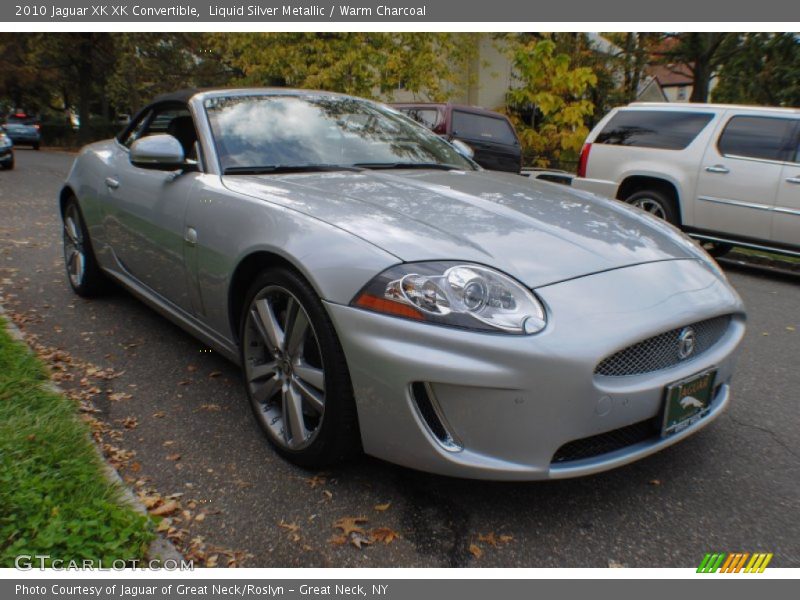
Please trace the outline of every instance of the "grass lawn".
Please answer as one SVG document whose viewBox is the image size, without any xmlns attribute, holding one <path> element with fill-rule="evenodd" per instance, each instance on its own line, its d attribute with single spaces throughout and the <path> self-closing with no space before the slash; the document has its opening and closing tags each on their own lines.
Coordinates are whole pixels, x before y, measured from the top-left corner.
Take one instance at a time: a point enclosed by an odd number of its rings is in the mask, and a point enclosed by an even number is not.
<svg viewBox="0 0 800 600">
<path fill-rule="evenodd" d="M 0 567 L 13 567 L 15 556 L 45 554 L 64 561 L 89 559 L 102 560 L 103 566 L 110 566 L 114 560 L 142 560 L 153 537 L 150 519 L 119 503 L 119 489 L 105 478 L 100 458 L 88 434 L 88 426 L 79 419 L 74 403 L 64 396 L 45 390 L 42 384 L 48 379 L 45 369 L 24 345 L 9 336 L 0 317 Z"/>
</svg>

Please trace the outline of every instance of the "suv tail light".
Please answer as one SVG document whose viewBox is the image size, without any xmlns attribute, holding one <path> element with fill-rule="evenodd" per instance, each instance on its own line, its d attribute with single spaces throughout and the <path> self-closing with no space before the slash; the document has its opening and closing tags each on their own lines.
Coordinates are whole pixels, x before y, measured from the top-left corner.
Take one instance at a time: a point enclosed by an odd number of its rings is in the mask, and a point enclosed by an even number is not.
<svg viewBox="0 0 800 600">
<path fill-rule="evenodd" d="M 577 177 L 586 177 L 588 161 L 589 156 L 592 144 L 590 143 L 585 143 L 582 148 L 579 159 L 577 173 Z"/>
</svg>

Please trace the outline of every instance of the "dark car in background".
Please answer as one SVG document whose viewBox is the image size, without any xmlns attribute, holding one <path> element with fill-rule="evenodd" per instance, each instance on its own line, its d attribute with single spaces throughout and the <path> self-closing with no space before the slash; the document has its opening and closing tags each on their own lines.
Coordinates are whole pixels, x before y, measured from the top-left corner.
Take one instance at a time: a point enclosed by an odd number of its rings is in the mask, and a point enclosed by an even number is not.
<svg viewBox="0 0 800 600">
<path fill-rule="evenodd" d="M 473 159 L 485 169 L 520 173 L 522 156 L 520 143 L 513 125 L 507 117 L 499 113 L 475 107 L 448 103 L 395 103 L 390 105 L 450 141 L 459 140 L 467 144 L 474 152 Z"/>
<path fill-rule="evenodd" d="M 8 115 L 2 128 L 15 145 L 23 145 L 30 146 L 35 150 L 39 150 L 41 141 L 41 128 L 35 117 L 30 116 L 24 113 L 13 113 Z"/>
<path fill-rule="evenodd" d="M 14 162 L 13 143 L 6 133 L 0 128 L 0 168 L 7 169 L 14 169 Z"/>
</svg>

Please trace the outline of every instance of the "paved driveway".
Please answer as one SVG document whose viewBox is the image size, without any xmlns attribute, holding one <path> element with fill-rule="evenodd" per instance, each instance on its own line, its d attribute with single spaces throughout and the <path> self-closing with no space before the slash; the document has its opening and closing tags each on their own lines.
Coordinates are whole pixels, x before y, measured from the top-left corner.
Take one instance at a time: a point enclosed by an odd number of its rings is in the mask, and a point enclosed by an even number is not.
<svg viewBox="0 0 800 600">
<path fill-rule="evenodd" d="M 115 379 L 98 382 L 94 400 L 102 419 L 119 432 L 110 435 L 115 446 L 135 452 L 122 474 L 165 495 L 176 493 L 191 519 L 175 525 L 189 530 L 186 540 L 200 536 L 210 555 L 216 547 L 246 553 L 246 566 L 408 566 L 605 567 L 615 563 L 631 566 L 696 566 L 706 551 L 774 551 L 773 566 L 800 566 L 800 281 L 738 270 L 728 274 L 748 306 L 750 318 L 731 409 L 703 433 L 654 457 L 609 473 L 579 480 L 523 484 L 486 483 L 447 479 L 407 470 L 367 458 L 319 476 L 288 465 L 273 453 L 250 416 L 236 368 L 124 292 L 89 302 L 72 295 L 63 274 L 56 196 L 73 157 L 65 153 L 18 150 L 16 171 L 0 171 L 0 292 L 27 332 L 78 359 L 123 373 Z M 366 517 L 360 528 L 401 535 L 390 543 L 376 543 L 359 549 L 349 544 L 339 545 L 333 523 L 344 517 Z M 67 386 L 81 388 L 78 378 Z"/>
</svg>

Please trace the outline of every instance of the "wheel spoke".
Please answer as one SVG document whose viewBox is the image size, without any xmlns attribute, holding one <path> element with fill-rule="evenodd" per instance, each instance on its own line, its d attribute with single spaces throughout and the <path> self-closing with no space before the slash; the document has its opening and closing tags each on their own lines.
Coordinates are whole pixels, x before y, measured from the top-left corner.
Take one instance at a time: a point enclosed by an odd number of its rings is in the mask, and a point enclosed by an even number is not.
<svg viewBox="0 0 800 600">
<path fill-rule="evenodd" d="M 256 325 L 259 330 L 259 332 L 272 349 L 279 349 L 283 347 L 284 339 L 284 334 L 277 321 L 272 305 L 266 298 L 262 298 L 255 303 L 256 313 L 255 317 Z"/>
<path fill-rule="evenodd" d="M 290 357 L 294 357 L 301 346 L 306 334 L 309 325 L 307 316 L 305 312 L 302 308 L 298 308 L 295 312 L 294 317 L 287 327 L 286 333 L 285 352 Z"/>
<path fill-rule="evenodd" d="M 274 376 L 275 374 L 276 361 L 271 361 L 263 364 L 251 366 L 249 373 L 249 378 L 251 382 L 255 382 L 264 378 Z"/>
<path fill-rule="evenodd" d="M 293 371 L 298 378 L 319 390 L 324 391 L 324 373 L 322 369 L 315 368 L 303 363 L 293 365 Z"/>
<path fill-rule="evenodd" d="M 283 409 L 284 431 L 286 436 L 286 440 L 290 447 L 296 447 L 304 442 L 308 433 L 305 425 L 302 408 L 302 398 L 300 394 L 296 389 L 294 385 L 290 384 L 285 388 L 283 395 Z"/>
<path fill-rule="evenodd" d="M 280 388 L 280 381 L 277 377 L 273 377 L 264 381 L 251 381 L 251 389 L 253 400 L 260 404 L 263 404 L 270 400 Z"/>
<path fill-rule="evenodd" d="M 72 243 L 76 248 L 80 248 L 81 244 L 81 236 L 77 225 L 75 221 L 72 217 L 67 217 L 64 228 L 66 233 L 68 237 Z"/>
<path fill-rule="evenodd" d="M 324 396 L 298 377 L 295 376 L 292 381 L 308 406 L 309 406 L 318 414 L 322 414 L 324 410 Z"/>
</svg>

